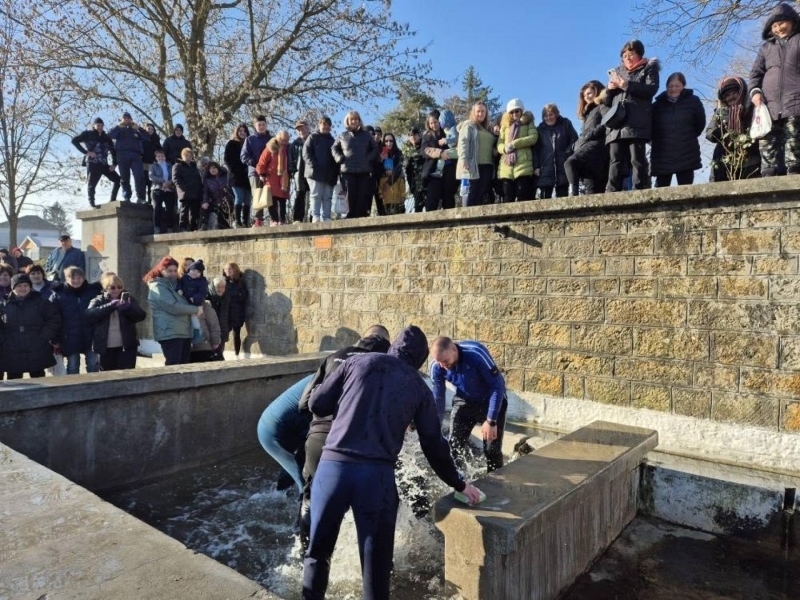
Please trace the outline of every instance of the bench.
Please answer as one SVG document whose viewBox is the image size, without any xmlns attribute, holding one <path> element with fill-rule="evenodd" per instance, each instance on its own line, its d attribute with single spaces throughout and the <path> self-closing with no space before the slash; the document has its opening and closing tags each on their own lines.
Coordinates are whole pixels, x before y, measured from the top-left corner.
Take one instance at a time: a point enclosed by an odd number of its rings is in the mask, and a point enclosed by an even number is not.
<svg viewBox="0 0 800 600">
<path fill-rule="evenodd" d="M 614 540 L 636 515 L 639 481 L 639 465 L 646 454 L 658 445 L 658 433 L 652 430 L 601 421 L 595 421 L 475 482 L 488 498 L 481 504 L 472 508 L 456 501 L 450 493 L 434 505 L 434 521 L 445 537 L 445 577 L 448 594 L 459 594 L 467 600 L 556 599 Z"/>
</svg>

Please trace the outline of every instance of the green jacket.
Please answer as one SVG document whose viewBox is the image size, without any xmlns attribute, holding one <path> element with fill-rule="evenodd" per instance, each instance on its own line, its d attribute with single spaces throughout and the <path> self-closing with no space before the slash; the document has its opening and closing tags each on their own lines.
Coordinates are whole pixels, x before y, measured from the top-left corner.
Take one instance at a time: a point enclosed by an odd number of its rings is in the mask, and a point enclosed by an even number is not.
<svg viewBox="0 0 800 600">
<path fill-rule="evenodd" d="M 148 302 L 151 309 L 153 324 L 154 337 L 157 342 L 172 339 L 192 339 L 191 315 L 197 315 L 198 307 L 192 305 L 182 296 L 178 292 L 176 288 L 176 282 L 167 278 L 155 278 L 149 282 Z"/>
<path fill-rule="evenodd" d="M 498 172 L 498 179 L 515 179 L 526 176 L 534 175 L 533 154 L 533 147 L 538 140 L 538 132 L 534 122 L 532 113 L 525 111 L 520 119 L 520 125 L 517 137 L 513 142 L 516 153 L 516 161 L 513 166 L 505 164 L 503 160 L 505 153 L 506 137 L 509 126 L 504 117 L 497 145 L 500 156 Z"/>
</svg>

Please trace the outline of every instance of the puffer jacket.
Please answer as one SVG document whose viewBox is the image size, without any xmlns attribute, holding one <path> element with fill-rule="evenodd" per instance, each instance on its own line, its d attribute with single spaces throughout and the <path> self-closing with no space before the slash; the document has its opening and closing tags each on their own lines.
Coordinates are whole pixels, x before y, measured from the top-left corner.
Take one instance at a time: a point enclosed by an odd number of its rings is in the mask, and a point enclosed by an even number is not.
<svg viewBox="0 0 800 600">
<path fill-rule="evenodd" d="M 222 341 L 221 336 L 220 324 L 216 313 L 210 303 L 206 302 L 203 307 L 203 313 L 198 318 L 203 333 L 204 341 L 199 343 L 193 343 L 191 347 L 191 352 L 211 351 L 217 348 Z"/>
<path fill-rule="evenodd" d="M 522 177 L 534 175 L 534 148 L 538 139 L 538 131 L 535 125 L 533 116 L 530 111 L 525 111 L 520 118 L 519 131 L 512 144 L 516 151 L 516 161 L 514 165 L 508 165 L 504 163 L 507 130 L 511 127 L 512 122 L 509 112 L 503 115 L 500 132 L 497 143 L 497 149 L 500 155 L 498 174 L 498 179 L 516 179 Z"/>
<path fill-rule="evenodd" d="M 209 204 L 212 209 L 217 210 L 228 204 L 231 196 L 231 192 L 228 183 L 229 180 L 227 171 L 223 168 L 220 168 L 217 176 L 213 177 L 209 172 L 204 179 L 203 183 L 204 187 L 203 202 Z"/>
<path fill-rule="evenodd" d="M 348 130 L 340 134 L 333 143 L 331 150 L 334 160 L 340 167 L 342 173 L 353 174 L 372 173 L 379 150 L 377 143 L 367 131 L 360 129 L 354 132 Z"/>
<path fill-rule="evenodd" d="M 304 145 L 302 150 L 305 167 L 304 175 L 306 179 L 323 182 L 331 185 L 335 185 L 339 174 L 339 166 L 335 161 L 332 154 L 332 149 L 335 139 L 330 133 L 326 134 L 319 132 L 315 132 L 309 136 Z"/>
<path fill-rule="evenodd" d="M 573 155 L 586 160 L 591 163 L 604 164 L 607 162 L 607 152 L 605 146 L 606 127 L 601 123 L 602 116 L 599 107 L 597 98 L 594 102 L 586 107 L 583 117 L 583 124 L 580 135 L 575 143 L 573 150 Z"/>
<path fill-rule="evenodd" d="M 173 166 L 172 176 L 176 188 L 178 199 L 182 202 L 191 201 L 200 202 L 203 197 L 203 181 L 195 162 L 188 163 L 182 160 L 178 160 Z"/>
<path fill-rule="evenodd" d="M 226 277 L 226 295 L 229 299 L 229 325 L 230 329 L 242 328 L 246 321 L 248 308 L 248 291 L 243 277 L 235 281 Z"/>
<path fill-rule="evenodd" d="M 660 65 L 658 59 L 652 58 L 629 74 L 623 65 L 617 69 L 621 76 L 628 81 L 628 90 L 616 89 L 611 90 L 607 88 L 601 92 L 600 97 L 604 107 L 601 111 L 604 115 L 606 110 L 614 104 L 624 100 L 626 115 L 623 126 L 619 129 L 606 129 L 606 144 L 623 139 L 650 141 L 652 137 L 652 103 L 660 85 L 659 75 Z"/>
<path fill-rule="evenodd" d="M 446 138 L 443 130 L 439 129 L 438 131 L 426 130 L 422 137 L 421 142 L 420 153 L 426 158 L 422 168 L 422 180 L 425 185 L 432 173 L 435 172 L 437 163 L 444 151 L 452 149 L 449 145 L 439 145 L 439 141 Z M 446 159 L 446 164 L 451 164 L 454 162 L 450 159 Z"/>
<path fill-rule="evenodd" d="M 230 308 L 230 299 L 227 293 L 227 284 L 226 291 L 221 297 L 217 293 L 213 281 L 208 284 L 208 300 L 217 315 L 220 329 L 220 336 L 223 342 L 228 342 L 230 328 L 229 324 Z"/>
<path fill-rule="evenodd" d="M 55 361 L 51 342 L 55 343 L 59 340 L 62 321 L 58 307 L 47 300 L 40 294 L 32 290 L 27 296 L 21 298 L 12 293 L 0 308 L 2 315 L 0 322 L 0 328 L 2 343 L 0 347 L 0 372 L 15 373 L 29 373 L 43 370 L 54 365 Z"/>
<path fill-rule="evenodd" d="M 467 173 L 470 180 L 479 179 L 478 158 L 478 125 L 468 118 L 458 126 L 458 145 L 457 143 L 458 159 L 456 169 L 456 177 L 461 180 Z"/>
<path fill-rule="evenodd" d="M 773 120 L 789 117 L 800 116 L 800 16 L 788 3 L 782 3 L 774 8 L 762 31 L 762 37 L 765 41 L 760 48 L 750 73 L 749 84 L 751 97 L 757 93 L 762 93 Z M 791 21 L 794 25 L 794 31 L 787 39 L 781 40 L 772 35 L 771 28 L 776 21 Z"/>
<path fill-rule="evenodd" d="M 100 355 L 107 351 L 108 334 L 112 313 L 117 312 L 119 319 L 120 331 L 123 343 L 124 350 L 133 350 L 139 347 L 139 342 L 135 324 L 142 321 L 146 318 L 146 314 L 134 297 L 130 297 L 128 304 L 123 304 L 121 308 L 112 303 L 112 299 L 106 292 L 90 300 L 86 315 L 87 319 L 93 323 L 94 329 L 92 350 Z"/>
<path fill-rule="evenodd" d="M 267 177 L 267 182 L 271 189 L 273 197 L 280 198 L 288 198 L 290 194 L 289 157 L 288 146 L 281 146 L 274 137 L 273 139 L 268 142 L 259 159 L 256 168 L 257 175 Z M 282 159 L 284 172 L 280 173 L 279 165 Z"/>
<path fill-rule="evenodd" d="M 539 136 L 538 141 L 535 147 L 534 166 L 540 170 L 538 182 L 538 186 L 556 186 L 568 184 L 564 167 L 566 160 L 572 153 L 574 145 L 578 138 L 577 132 L 569 119 L 559 116 L 553 126 L 548 125 L 544 122 L 540 123 L 537 128 Z"/>
<path fill-rule="evenodd" d="M 178 137 L 173 134 L 167 137 L 164 141 L 162 146 L 165 156 L 166 161 L 174 164 L 179 160 L 181 160 L 181 151 L 186 148 L 192 149 L 192 143 L 184 136 Z"/>
<path fill-rule="evenodd" d="M 176 281 L 168 278 L 158 277 L 148 282 L 148 303 L 151 309 L 153 324 L 154 339 L 158 342 L 173 339 L 192 339 L 192 333 L 191 316 L 197 314 L 198 308 L 188 303 L 186 299 L 177 292 Z"/>
<path fill-rule="evenodd" d="M 137 127 L 135 128 L 131 125 L 119 125 L 114 127 L 109 131 L 108 135 L 115 143 L 115 150 L 117 154 L 126 153 L 141 157 L 143 153 L 145 139 L 149 140 L 150 136 L 145 130 Z"/>
<path fill-rule="evenodd" d="M 241 187 L 249 189 L 248 169 L 246 164 L 241 161 L 241 152 L 243 144 L 242 140 L 231 140 L 226 143 L 224 154 L 224 163 L 227 168 L 229 175 L 229 185 L 232 187 Z"/>
<path fill-rule="evenodd" d="M 651 176 L 666 175 L 688 170 L 696 170 L 702 167 L 700 148 L 698 138 L 704 130 L 706 123 L 705 108 L 700 100 L 691 89 L 684 89 L 675 102 L 670 101 L 665 91 L 659 95 L 653 105 L 653 131 L 651 151 Z"/>
<path fill-rule="evenodd" d="M 86 316 L 86 312 L 92 299 L 102 294 L 102 286 L 98 283 L 89 283 L 85 281 L 78 289 L 64 284 L 55 285 L 53 289 L 55 294 L 53 301 L 59 308 L 62 320 L 62 330 L 60 340 L 62 353 L 65 357 L 73 354 L 91 352 L 94 335 L 94 326 L 92 321 Z"/>
</svg>

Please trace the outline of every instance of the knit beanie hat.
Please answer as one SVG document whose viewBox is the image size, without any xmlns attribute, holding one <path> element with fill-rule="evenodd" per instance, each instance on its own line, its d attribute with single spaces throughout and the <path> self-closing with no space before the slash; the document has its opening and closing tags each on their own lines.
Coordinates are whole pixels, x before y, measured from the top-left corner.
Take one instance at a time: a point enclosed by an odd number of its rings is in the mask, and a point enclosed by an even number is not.
<svg viewBox="0 0 800 600">
<path fill-rule="evenodd" d="M 197 270 L 201 272 L 201 273 L 204 272 L 205 268 L 204 264 L 202 260 L 197 260 L 189 265 L 187 272 L 193 270 Z"/>
<path fill-rule="evenodd" d="M 21 284 L 26 283 L 30 286 L 32 285 L 30 277 L 26 274 L 20 273 L 11 278 L 11 285 L 12 291 L 17 285 Z"/>
<path fill-rule="evenodd" d="M 506 112 L 510 113 L 514 110 L 520 110 L 524 112 L 524 105 L 522 101 L 518 98 L 514 98 L 507 103 Z"/>
</svg>

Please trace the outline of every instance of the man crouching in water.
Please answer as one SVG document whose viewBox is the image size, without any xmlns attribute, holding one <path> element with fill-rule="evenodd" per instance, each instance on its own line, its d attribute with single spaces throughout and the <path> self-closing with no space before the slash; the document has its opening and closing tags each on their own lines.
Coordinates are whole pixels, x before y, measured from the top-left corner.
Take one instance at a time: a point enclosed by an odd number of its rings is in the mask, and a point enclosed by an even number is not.
<svg viewBox="0 0 800 600">
<path fill-rule="evenodd" d="M 352 508 L 357 534 L 362 567 L 363 599 L 372 600 L 389 598 L 395 528 L 399 500 L 395 482 L 395 467 L 408 425 L 414 420 L 424 455 L 439 478 L 467 497 L 472 504 L 479 501 L 481 493 L 477 488 L 464 482 L 453 461 L 448 443 L 442 436 L 432 393 L 418 372 L 429 354 L 426 335 L 417 326 L 409 326 L 401 332 L 386 355 L 370 353 L 350 357 L 339 369 L 311 394 L 309 406 L 316 416 L 335 415 L 312 486 L 311 527 L 310 545 L 304 560 L 303 599 L 323 599 L 327 588 L 331 559 L 343 517 L 348 509 Z"/>
</svg>

